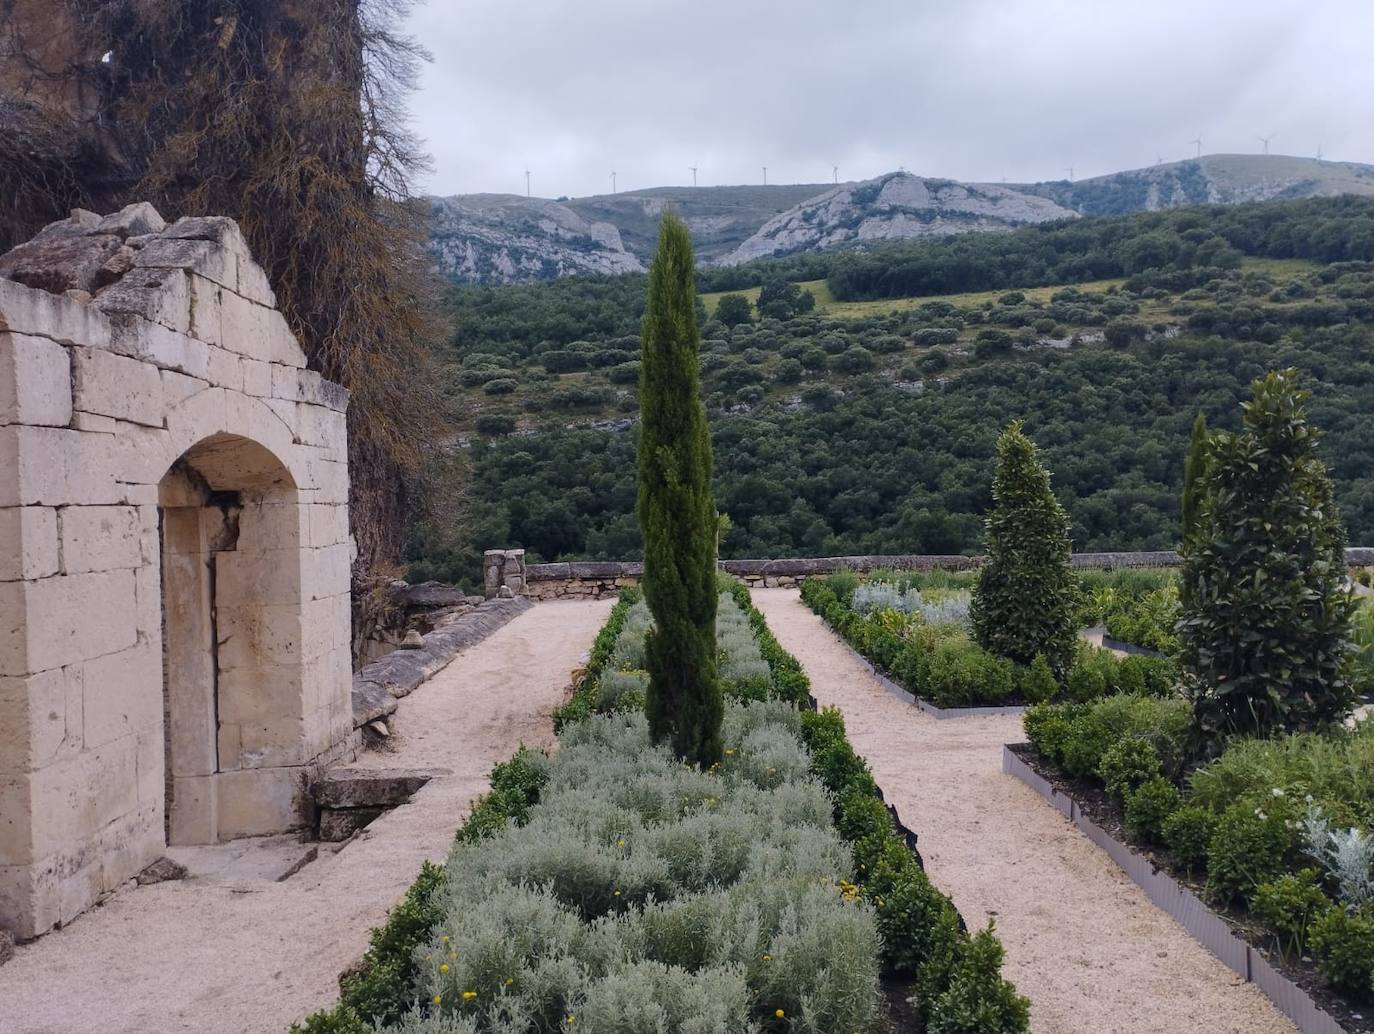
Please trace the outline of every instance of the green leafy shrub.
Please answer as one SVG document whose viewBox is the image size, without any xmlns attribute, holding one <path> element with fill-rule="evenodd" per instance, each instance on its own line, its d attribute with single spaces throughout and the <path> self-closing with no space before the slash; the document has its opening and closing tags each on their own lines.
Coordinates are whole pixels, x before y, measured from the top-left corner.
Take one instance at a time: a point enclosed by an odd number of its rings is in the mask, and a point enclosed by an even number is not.
<svg viewBox="0 0 1374 1034">
<path fill-rule="evenodd" d="M 1125 799 L 1125 816 L 1127 827 L 1133 835 L 1148 843 L 1158 843 L 1162 840 L 1164 824 L 1181 806 L 1181 796 L 1177 788 L 1162 776 L 1154 776 L 1128 794 Z"/>
<path fill-rule="evenodd" d="M 965 942 L 959 959 L 955 964 L 949 987 L 935 999 L 931 1007 L 927 1027 L 928 1034 L 1015 1034 L 1029 1029 L 1029 1002 L 1001 977 L 1003 949 L 990 926 Z"/>
<path fill-rule="evenodd" d="M 1028 707 L 1023 717 L 1023 724 L 1029 741 L 1038 753 L 1058 766 L 1065 767 L 1064 752 L 1073 730 L 1073 722 L 1082 712 L 1081 707 L 1065 705 L 1042 704 Z"/>
<path fill-rule="evenodd" d="M 1158 752 L 1148 739 L 1133 735 L 1120 738 L 1104 752 L 1097 769 L 1097 774 L 1102 780 L 1107 790 L 1119 804 L 1125 802 L 1132 793 L 1151 780 L 1162 775 L 1162 765 Z"/>
<path fill-rule="evenodd" d="M 1034 445 L 1016 422 L 1011 424 L 997 440 L 997 466 L 992 489 L 994 507 L 986 522 L 987 564 L 981 569 L 970 610 L 975 640 L 987 651 L 1026 665 L 1042 654 L 1057 672 L 1069 668 L 1077 638 L 1074 618 L 1077 586 L 1070 567 L 1069 518 L 1051 490 L 1048 473 L 1038 460 Z"/>
<path fill-rule="evenodd" d="M 1252 906 L 1255 913 L 1275 935 L 1283 952 L 1302 954 L 1306 952 L 1310 933 L 1317 919 L 1333 907 L 1333 903 L 1320 886 L 1318 869 L 1306 868 L 1260 885 L 1256 890 Z"/>
<path fill-rule="evenodd" d="M 1241 805 L 1226 811 L 1219 819 L 1208 846 L 1207 857 L 1207 891 L 1212 898 L 1222 904 L 1229 904 L 1239 899 L 1249 903 L 1259 885 L 1277 879 L 1285 873 L 1285 857 L 1292 845 L 1292 838 L 1281 820 Z"/>
<path fill-rule="evenodd" d="M 1189 872 L 1202 870 L 1206 865 L 1209 846 L 1217 826 L 1217 816 L 1212 811 L 1191 805 L 1185 805 L 1177 810 L 1165 820 L 1162 826 L 1163 840 L 1180 864 Z"/>
<path fill-rule="evenodd" d="M 1022 696 L 1030 706 L 1047 702 L 1057 695 L 1059 687 L 1048 662 L 1043 654 L 1037 654 L 1030 665 L 1021 672 L 1019 688 Z"/>
<path fill-rule="evenodd" d="M 1318 957 L 1320 970 L 1334 988 L 1360 1001 L 1374 1000 L 1374 918 L 1368 911 L 1350 912 L 1334 906 L 1315 921 L 1311 933 L 1312 947 Z"/>
<path fill-rule="evenodd" d="M 1243 431 L 1211 434 L 1194 534 L 1183 543 L 1182 596 L 1186 604 L 1179 626 L 1183 662 L 1200 729 L 1210 737 L 1234 733 L 1261 735 L 1321 728 L 1344 719 L 1356 701 L 1345 664 L 1354 602 L 1345 585 L 1345 534 L 1325 467 L 1315 455 L 1318 432 L 1307 423 L 1305 408 L 1308 393 L 1297 388 L 1297 371 L 1291 369 L 1253 382 L 1253 399 L 1243 405 Z"/>
</svg>

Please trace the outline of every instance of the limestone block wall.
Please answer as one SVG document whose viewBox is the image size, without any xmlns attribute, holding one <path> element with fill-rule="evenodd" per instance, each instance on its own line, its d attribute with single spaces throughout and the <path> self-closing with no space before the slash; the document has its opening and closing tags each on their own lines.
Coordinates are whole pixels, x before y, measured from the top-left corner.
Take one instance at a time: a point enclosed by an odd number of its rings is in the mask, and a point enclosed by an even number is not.
<svg viewBox="0 0 1374 1034">
<path fill-rule="evenodd" d="M 308 822 L 307 777 L 321 765 L 352 751 L 346 392 L 311 372 L 236 224 L 226 218 L 183 218 L 170 226 L 147 204 L 107 216 L 79 211 L 0 258 L 0 927 L 26 939 L 66 922 L 160 856 L 167 842 L 200 843 L 297 827 Z"/>
</svg>

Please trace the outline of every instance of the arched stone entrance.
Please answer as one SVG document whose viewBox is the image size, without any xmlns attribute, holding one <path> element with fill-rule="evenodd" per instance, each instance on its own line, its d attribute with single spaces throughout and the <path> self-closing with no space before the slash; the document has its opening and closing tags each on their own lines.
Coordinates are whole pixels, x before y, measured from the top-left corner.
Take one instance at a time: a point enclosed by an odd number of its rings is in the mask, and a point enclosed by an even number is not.
<svg viewBox="0 0 1374 1034">
<path fill-rule="evenodd" d="M 300 827 L 311 819 L 306 786 L 314 771 L 352 752 L 345 393 L 310 371 L 232 220 L 186 218 L 170 226 L 144 204 L 106 218 L 78 212 L 0 259 L 0 926 L 25 939 L 67 921 L 160 856 L 167 843 L 203 843 Z"/>
</svg>

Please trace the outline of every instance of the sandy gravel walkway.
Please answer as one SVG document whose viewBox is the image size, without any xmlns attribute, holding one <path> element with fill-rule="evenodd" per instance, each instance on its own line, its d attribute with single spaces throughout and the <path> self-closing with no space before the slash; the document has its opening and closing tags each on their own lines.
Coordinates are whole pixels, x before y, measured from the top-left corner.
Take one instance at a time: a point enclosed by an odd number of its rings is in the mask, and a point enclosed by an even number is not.
<svg viewBox="0 0 1374 1034">
<path fill-rule="evenodd" d="M 753 597 L 780 642 L 804 664 L 819 702 L 842 707 L 851 739 L 870 764 L 887 797 L 919 836 L 921 852 L 934 882 L 952 897 L 972 928 L 993 917 L 1006 950 L 1006 974 L 1031 1001 L 1034 1034 L 1289 1034 L 1297 1030 L 1254 986 L 1242 982 L 1145 897 L 1106 856 L 1036 794 L 1001 770 L 1002 744 L 1023 740 L 1019 718 L 932 719 L 894 697 L 877 683 L 847 647 L 801 601 L 795 590 L 754 590 Z"/>
<path fill-rule="evenodd" d="M 520 742 L 543 745 L 553 740 L 548 715 L 609 611 L 609 602 L 541 603 L 466 652 L 399 705 L 398 754 L 368 758 L 365 764 L 445 767 L 454 774 L 428 783 L 408 804 L 376 820 L 361 837 L 282 883 L 260 881 L 232 886 L 191 881 L 126 890 L 65 928 L 18 949 L 15 958 L 0 968 L 0 1033 L 18 1034 L 217 1032 L 284 1032 L 291 1023 L 337 999 L 337 974 L 362 955 L 370 928 L 380 923 L 414 878 L 423 860 L 442 860 L 472 798 L 484 789 L 491 764 L 508 756 Z"/>
</svg>

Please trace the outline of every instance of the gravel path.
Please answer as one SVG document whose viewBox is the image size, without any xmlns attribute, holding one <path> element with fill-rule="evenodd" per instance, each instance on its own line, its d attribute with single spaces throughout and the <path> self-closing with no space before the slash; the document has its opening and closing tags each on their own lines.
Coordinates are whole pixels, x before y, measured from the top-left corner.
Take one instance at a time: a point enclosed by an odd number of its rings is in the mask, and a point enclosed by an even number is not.
<svg viewBox="0 0 1374 1034">
<path fill-rule="evenodd" d="M 413 880 L 423 860 L 442 860 L 472 798 L 484 791 L 490 765 L 509 756 L 520 742 L 543 746 L 553 741 L 549 713 L 610 610 L 611 602 L 540 603 L 470 649 L 399 704 L 396 753 L 364 756 L 368 766 L 443 766 L 454 774 L 431 781 L 406 805 L 383 816 L 336 855 L 323 857 L 284 882 L 251 881 L 230 885 L 193 880 L 125 890 L 68 926 L 17 950 L 15 958 L 0 968 L 0 1033 L 5 1034 L 232 1032 L 283 1034 L 291 1023 L 337 999 L 337 975 L 362 955 L 370 928 L 379 924 Z"/>
<path fill-rule="evenodd" d="M 993 918 L 1006 949 L 1006 975 L 1031 1002 L 1034 1034 L 1287 1034 L 1297 1031 L 1254 986 L 1234 975 L 1146 897 L 1108 858 L 1041 798 L 1001 769 L 1002 746 L 1023 740 L 1019 717 L 934 720 L 888 693 L 844 644 L 802 603 L 796 590 L 754 590 L 753 597 L 781 644 L 802 662 L 819 703 L 841 707 L 854 747 L 867 758 L 888 799 L 919 836 L 922 855 L 934 882 L 951 896 L 973 929 Z"/>
</svg>

